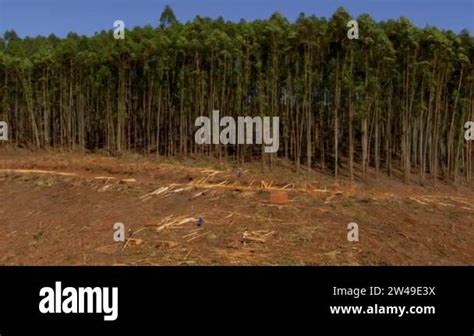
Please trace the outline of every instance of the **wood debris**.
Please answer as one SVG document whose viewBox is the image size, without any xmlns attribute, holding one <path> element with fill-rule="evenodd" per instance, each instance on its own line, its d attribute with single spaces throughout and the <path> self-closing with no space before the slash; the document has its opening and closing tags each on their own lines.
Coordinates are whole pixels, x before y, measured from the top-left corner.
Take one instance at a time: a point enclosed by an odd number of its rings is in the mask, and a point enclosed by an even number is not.
<svg viewBox="0 0 474 336">
<path fill-rule="evenodd" d="M 0 172 L 13 173 L 17 173 L 26 174 L 30 173 L 47 174 L 51 175 L 68 176 L 77 176 L 77 174 L 73 173 L 62 172 L 52 171 L 41 170 L 29 169 L 0 169 Z"/>
<path fill-rule="evenodd" d="M 113 184 L 107 184 L 103 186 L 99 189 L 98 188 L 98 192 L 104 192 L 109 189 L 112 185 Z"/>
<path fill-rule="evenodd" d="M 171 184 L 168 186 L 160 187 L 152 192 L 141 196 L 140 199 L 144 201 L 152 197 L 153 196 L 157 196 L 168 193 L 170 191 L 174 189 L 177 185 L 175 184 Z"/>
<path fill-rule="evenodd" d="M 113 180 L 117 179 L 115 177 L 103 176 L 96 176 L 98 177 L 94 177 L 94 179 L 99 180 Z"/>
<path fill-rule="evenodd" d="M 124 183 L 135 183 L 136 181 L 136 179 L 132 178 L 128 178 L 130 179 L 121 179 L 121 182 Z"/>
<path fill-rule="evenodd" d="M 122 251 L 125 250 L 126 247 L 132 244 L 136 246 L 143 244 L 143 239 L 133 238 L 128 238 L 125 243 L 123 247 L 122 246 Z"/>
<path fill-rule="evenodd" d="M 259 231 L 244 231 L 242 238 L 242 243 L 255 242 L 261 243 L 265 243 L 270 236 L 274 235 L 275 231 L 261 230 L 257 230 Z"/>
<path fill-rule="evenodd" d="M 194 186 L 192 185 L 184 185 L 184 186 L 177 184 L 169 184 L 171 185 L 161 187 L 150 193 L 140 196 L 141 201 L 145 201 L 149 199 L 153 196 L 158 196 L 162 198 L 164 198 L 170 195 L 170 193 L 178 193 L 189 190 L 194 188 Z"/>
<path fill-rule="evenodd" d="M 156 240 L 155 248 L 160 248 L 164 247 L 169 248 L 173 248 L 179 245 L 178 243 L 174 241 L 170 241 L 158 240 L 157 242 Z"/>
<path fill-rule="evenodd" d="M 172 214 L 164 219 L 158 224 L 157 225 L 156 232 L 159 232 L 164 230 L 167 229 L 179 227 L 187 223 L 192 222 L 196 222 L 197 220 L 196 218 L 190 217 L 185 217 L 181 216 L 174 219 Z"/>
<path fill-rule="evenodd" d="M 209 231 L 207 232 L 203 232 L 205 233 L 195 235 L 188 239 L 187 242 L 190 242 L 198 238 L 208 235 L 211 232 Z"/>
</svg>

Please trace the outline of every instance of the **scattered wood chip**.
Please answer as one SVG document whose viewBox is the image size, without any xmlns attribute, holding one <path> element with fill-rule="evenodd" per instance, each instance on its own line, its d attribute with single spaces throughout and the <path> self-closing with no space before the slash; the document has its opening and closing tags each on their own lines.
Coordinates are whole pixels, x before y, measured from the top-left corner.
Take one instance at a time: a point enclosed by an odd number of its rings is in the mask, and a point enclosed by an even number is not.
<svg viewBox="0 0 474 336">
<path fill-rule="evenodd" d="M 244 231 L 242 238 L 242 242 L 244 243 L 251 242 L 265 243 L 269 237 L 273 235 L 276 231 L 261 230 L 257 230 L 259 231 Z"/>
<path fill-rule="evenodd" d="M 132 178 L 128 178 L 130 179 L 121 179 L 121 182 L 124 183 L 135 183 L 136 181 L 136 179 Z"/>
<path fill-rule="evenodd" d="M 206 194 L 207 192 L 207 190 L 206 190 L 199 192 L 193 195 L 192 198 L 193 199 Z"/>
<path fill-rule="evenodd" d="M 117 179 L 115 177 L 103 176 L 96 176 L 98 177 L 94 177 L 94 179 L 101 180 L 113 180 Z"/>
<path fill-rule="evenodd" d="M 98 192 L 104 192 L 109 189 L 112 185 L 113 184 L 107 184 L 103 186 L 99 189 L 98 188 Z"/>
<path fill-rule="evenodd" d="M 136 246 L 142 245 L 144 241 L 142 239 L 134 238 L 128 238 L 125 243 L 123 247 L 122 246 L 122 251 L 126 249 L 125 248 L 129 245 L 132 244 Z"/>
<path fill-rule="evenodd" d="M 171 184 L 168 186 L 161 187 L 157 189 L 150 193 L 140 196 L 140 199 L 144 201 L 145 200 L 149 199 L 151 196 L 155 196 L 164 195 L 171 191 L 172 190 L 178 185 L 175 184 Z"/>
<path fill-rule="evenodd" d="M 190 217 L 178 217 L 173 219 L 172 216 L 168 216 L 158 224 L 158 227 L 156 228 L 156 232 L 159 232 L 165 230 L 165 229 L 174 228 L 178 227 L 190 222 L 196 222 L 197 220 L 196 218 Z"/>
<path fill-rule="evenodd" d="M 198 238 L 208 235 L 211 232 L 209 231 L 207 232 L 206 232 L 202 234 L 194 236 L 187 240 L 187 242 L 190 242 Z"/>
<path fill-rule="evenodd" d="M 189 190 L 193 188 L 192 186 L 187 186 L 189 187 L 184 187 L 176 189 L 171 192 L 175 193 L 178 193 Z"/>
<path fill-rule="evenodd" d="M 0 169 L 0 172 L 8 172 L 25 174 L 30 173 L 46 174 L 64 176 L 77 176 L 77 174 L 73 173 L 62 172 L 52 171 L 39 170 L 31 169 Z"/>
<path fill-rule="evenodd" d="M 155 246 L 155 248 L 160 248 L 164 247 L 169 248 L 173 248 L 179 245 L 177 242 L 173 241 L 165 241 L 159 240 Z"/>
</svg>

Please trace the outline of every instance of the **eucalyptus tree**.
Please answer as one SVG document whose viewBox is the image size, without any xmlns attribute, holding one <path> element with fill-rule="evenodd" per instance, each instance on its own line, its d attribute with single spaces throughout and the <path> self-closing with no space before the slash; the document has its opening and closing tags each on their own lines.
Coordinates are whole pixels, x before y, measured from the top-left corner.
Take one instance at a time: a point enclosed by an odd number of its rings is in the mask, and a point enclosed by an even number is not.
<svg viewBox="0 0 474 336">
<path fill-rule="evenodd" d="M 472 120 L 474 39 L 467 30 L 458 34 L 433 27 L 417 28 L 404 18 L 377 23 L 368 15 L 358 16 L 359 40 L 348 40 L 346 23 L 352 18 L 345 9 L 339 8 L 329 20 L 301 14 L 294 23 L 277 13 L 265 20 L 229 22 L 223 20 L 198 17 L 184 24 L 180 23 L 170 7 L 166 7 L 155 26 L 136 27 L 126 31 L 125 40 L 114 40 L 112 31 L 102 31 L 88 37 L 71 33 L 65 38 L 49 37 L 21 38 L 13 31 L 6 31 L 0 41 L 0 117 L 10 124 L 12 142 L 16 145 L 64 150 L 104 150 L 113 155 L 127 151 L 168 156 L 203 154 L 223 159 L 230 158 L 240 163 L 254 159 L 273 166 L 276 156 L 291 160 L 297 170 L 303 163 L 307 169 L 331 169 L 336 177 L 347 172 L 350 181 L 360 177 L 367 180 L 369 167 L 375 167 L 375 174 L 401 172 L 407 182 L 415 171 L 422 179 L 428 178 L 457 182 L 461 176 L 472 180 L 472 144 L 463 138 L 464 122 Z M 195 119 L 199 116 L 210 116 L 215 108 L 227 116 L 280 116 L 281 146 L 277 154 L 264 154 L 262 145 L 197 145 L 194 141 Z M 360 161 L 361 174 L 356 168 Z"/>
</svg>

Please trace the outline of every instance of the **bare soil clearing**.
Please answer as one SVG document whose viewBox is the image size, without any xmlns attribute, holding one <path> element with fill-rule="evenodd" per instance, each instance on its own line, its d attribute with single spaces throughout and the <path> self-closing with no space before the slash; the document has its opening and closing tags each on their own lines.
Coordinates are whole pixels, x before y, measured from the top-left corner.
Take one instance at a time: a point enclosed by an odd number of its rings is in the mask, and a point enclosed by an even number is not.
<svg viewBox="0 0 474 336">
<path fill-rule="evenodd" d="M 262 169 L 259 164 L 249 164 L 239 168 L 217 162 L 188 159 L 182 162 L 131 155 L 115 158 L 95 154 L 0 151 L 0 265 L 7 265 L 173 265 L 180 264 L 271 265 L 304 264 L 327 265 L 474 265 L 474 207 L 472 186 L 416 186 L 383 177 L 369 184 L 357 183 L 353 186 L 316 172 L 296 171 L 282 161 L 271 171 Z M 113 242 L 113 225 L 117 222 L 124 223 L 127 231 L 126 243 Z M 359 226 L 359 242 L 347 242 L 347 224 L 355 221 Z M 205 221 L 203 225 L 197 226 L 199 216 Z"/>
</svg>

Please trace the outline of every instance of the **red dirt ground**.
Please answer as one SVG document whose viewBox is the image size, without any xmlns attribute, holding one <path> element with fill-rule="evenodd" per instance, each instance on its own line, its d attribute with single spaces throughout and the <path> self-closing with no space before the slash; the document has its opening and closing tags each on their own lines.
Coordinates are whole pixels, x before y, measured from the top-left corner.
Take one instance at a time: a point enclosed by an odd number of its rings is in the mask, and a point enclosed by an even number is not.
<svg viewBox="0 0 474 336">
<path fill-rule="evenodd" d="M 264 170 L 256 163 L 237 168 L 228 163 L 193 160 L 174 161 L 131 155 L 115 158 L 94 154 L 34 152 L 1 150 L 0 158 L 0 265 L 176 265 L 180 264 L 247 265 L 464 265 L 474 265 L 474 208 L 472 184 L 454 187 L 441 184 L 424 186 L 408 185 L 394 178 L 380 177 L 371 184 L 338 182 L 324 174 L 304 171 L 295 172 L 290 164 L 280 160 L 272 171 Z M 125 242 L 115 242 L 113 226 L 118 222 L 124 223 L 127 233 Z M 359 242 L 347 241 L 348 225 L 352 221 L 359 226 Z M 200 227 L 196 224 L 199 216 L 206 222 Z"/>
</svg>

